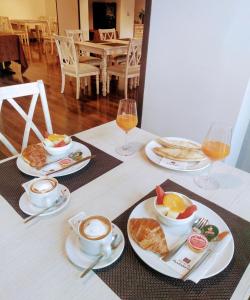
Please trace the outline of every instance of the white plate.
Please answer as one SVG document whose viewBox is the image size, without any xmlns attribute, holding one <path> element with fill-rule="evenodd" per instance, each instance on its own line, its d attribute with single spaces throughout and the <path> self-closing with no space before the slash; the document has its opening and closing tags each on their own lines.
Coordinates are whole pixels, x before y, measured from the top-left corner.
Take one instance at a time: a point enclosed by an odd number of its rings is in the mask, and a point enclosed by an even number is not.
<svg viewBox="0 0 250 300">
<path fill-rule="evenodd" d="M 16 162 L 19 170 L 28 175 L 37 177 L 44 176 L 44 173 L 32 167 L 27 163 L 26 163 L 22 157 L 22 155 L 19 155 Z M 81 163 L 74 165 L 73 166 L 61 171 L 59 171 L 55 173 L 54 177 L 58 177 L 68 175 L 77 172 L 88 164 L 90 160 L 86 160 Z M 89 148 L 84 145 L 80 143 L 76 142 L 73 141 L 73 144 L 70 152 L 73 152 L 80 151 L 83 153 L 83 157 L 90 156 L 91 154 Z"/>
<path fill-rule="evenodd" d="M 85 268 L 89 266 L 96 258 L 96 256 L 92 256 L 88 255 L 80 250 L 79 243 L 79 237 L 72 231 L 67 238 L 65 244 L 66 253 L 70 261 L 75 265 L 81 268 Z M 119 236 L 122 240 L 120 244 L 117 248 L 113 250 L 111 255 L 107 258 L 101 260 L 94 268 L 94 269 L 98 269 L 106 267 L 114 263 L 121 255 L 124 249 L 125 245 L 125 240 L 122 231 L 114 224 L 112 224 L 114 234 L 118 234 Z"/>
<path fill-rule="evenodd" d="M 40 208 L 35 206 L 30 202 L 26 192 L 21 196 L 21 197 L 19 201 L 19 206 L 22 211 L 27 214 L 32 216 L 38 213 L 43 209 Z M 40 216 L 45 216 L 54 214 L 60 211 L 69 203 L 70 199 L 70 192 L 67 187 L 61 184 L 59 184 L 59 190 L 65 195 L 66 199 L 66 200 L 62 202 L 62 204 L 51 209 L 41 214 Z"/>
<path fill-rule="evenodd" d="M 157 155 L 153 150 L 153 148 L 162 146 L 155 140 L 151 140 L 145 147 L 145 152 L 148 158 L 153 162 L 158 165 L 172 170 L 181 171 L 196 171 L 201 170 L 209 166 L 210 163 L 208 159 L 200 160 L 202 161 L 190 162 L 186 162 L 168 159 L 169 158 L 161 158 L 163 157 Z M 200 144 L 194 141 L 183 138 L 175 137 L 165 137 L 162 139 L 166 139 L 170 141 L 184 141 L 191 142 L 197 145 L 197 146 L 201 146 Z"/>
<path fill-rule="evenodd" d="M 174 278 L 178 278 L 176 273 L 172 269 L 167 266 L 166 262 L 162 261 L 158 255 L 150 251 L 144 250 L 136 244 L 128 231 L 128 237 L 132 247 L 139 257 L 148 265 L 155 270 L 163 274 Z M 223 251 L 216 256 L 214 260 L 214 264 L 208 272 L 204 278 L 207 278 L 215 275 L 219 273 L 226 268 L 226 267 L 230 262 L 233 256 L 234 250 L 234 242 L 232 237 L 225 251 Z M 208 218 L 210 224 L 213 224 L 218 227 L 220 231 L 231 231 L 222 219 L 222 218 L 209 208 L 202 204 L 194 200 L 192 200 L 194 204 L 198 206 L 198 212 L 199 216 Z M 134 218 L 152 218 L 156 219 L 153 207 L 153 201 L 155 200 L 155 196 L 140 203 L 139 205 L 135 207 L 130 216 L 129 219 Z M 161 224 L 161 226 L 164 231 L 169 249 L 171 249 L 178 239 L 182 234 L 177 227 L 168 227 L 165 225 Z M 191 231 L 191 227 L 187 230 Z"/>
</svg>

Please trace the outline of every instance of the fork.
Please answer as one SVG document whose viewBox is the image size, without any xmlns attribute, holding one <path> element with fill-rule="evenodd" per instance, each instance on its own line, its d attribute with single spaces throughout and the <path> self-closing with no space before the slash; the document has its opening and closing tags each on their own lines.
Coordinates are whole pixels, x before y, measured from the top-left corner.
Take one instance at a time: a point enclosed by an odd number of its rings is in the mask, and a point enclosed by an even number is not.
<svg viewBox="0 0 250 300">
<path fill-rule="evenodd" d="M 166 254 L 166 255 L 161 257 L 161 258 L 163 261 L 167 261 L 171 259 L 177 252 L 187 241 L 189 235 L 185 235 L 185 239 L 183 241 L 181 238 L 181 242 L 177 242 L 171 251 Z M 198 233 L 200 233 L 203 227 L 207 225 L 208 223 L 208 219 L 203 217 L 202 218 L 196 219 L 192 226 L 192 231 Z"/>
</svg>

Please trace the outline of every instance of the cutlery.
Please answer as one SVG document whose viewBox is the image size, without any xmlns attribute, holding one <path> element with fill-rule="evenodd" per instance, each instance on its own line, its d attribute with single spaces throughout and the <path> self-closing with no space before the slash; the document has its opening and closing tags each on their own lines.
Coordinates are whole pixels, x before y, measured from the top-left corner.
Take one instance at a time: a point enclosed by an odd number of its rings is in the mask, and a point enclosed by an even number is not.
<svg viewBox="0 0 250 300">
<path fill-rule="evenodd" d="M 43 209 L 37 213 L 24 219 L 24 223 L 26 223 L 41 215 L 42 214 L 52 208 L 57 207 L 61 205 L 66 201 L 67 197 L 64 195 L 60 195 L 58 199 L 56 200 L 54 204 L 48 207 Z M 65 191 L 62 191 L 63 194 L 66 190 L 63 190 Z"/>
<path fill-rule="evenodd" d="M 171 259 L 177 252 L 187 241 L 189 235 L 186 235 L 185 233 L 185 238 L 180 241 L 177 242 L 177 243 L 171 251 L 166 255 L 161 257 L 161 258 L 163 261 L 167 261 Z M 208 224 L 208 219 L 202 217 L 202 218 L 197 219 L 193 224 L 192 227 L 192 231 L 199 233 L 200 233 L 202 228 Z"/>
<path fill-rule="evenodd" d="M 88 272 L 89 274 L 89 271 L 93 269 L 98 263 L 105 255 L 103 252 L 102 254 L 98 256 L 99 257 L 88 266 L 90 267 L 88 267 L 80 274 L 80 278 L 83 278 Z M 113 250 L 115 249 L 121 244 L 122 240 L 121 238 L 120 238 L 117 243 L 118 235 L 117 233 L 114 237 L 114 238 L 111 244 L 111 249 Z"/>
<path fill-rule="evenodd" d="M 71 164 L 61 168 L 62 169 L 56 170 L 54 170 L 50 172 L 47 172 L 46 175 L 50 175 L 55 173 L 58 172 L 63 171 L 63 170 L 71 167 L 84 161 L 90 159 L 94 158 L 97 155 L 92 155 L 85 157 Z"/>
<path fill-rule="evenodd" d="M 188 278 L 194 271 L 198 269 L 201 264 L 213 253 L 216 248 L 215 243 L 214 245 L 210 244 L 210 246 L 207 250 L 198 260 L 191 268 L 181 279 L 184 281 L 188 280 Z M 223 231 L 225 232 L 222 232 L 215 238 L 211 241 L 222 241 L 227 235 L 228 237 L 229 232 L 227 231 Z"/>
</svg>

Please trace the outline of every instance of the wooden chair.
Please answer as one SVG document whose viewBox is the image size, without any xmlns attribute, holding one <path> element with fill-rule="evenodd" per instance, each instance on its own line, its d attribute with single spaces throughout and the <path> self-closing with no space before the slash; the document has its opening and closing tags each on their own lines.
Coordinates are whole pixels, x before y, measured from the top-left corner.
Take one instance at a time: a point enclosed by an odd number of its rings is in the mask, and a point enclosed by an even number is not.
<svg viewBox="0 0 250 300">
<path fill-rule="evenodd" d="M 53 132 L 48 106 L 44 85 L 42 80 L 36 82 L 0 87 L 0 112 L 2 111 L 2 107 L 4 102 L 8 102 L 20 115 L 25 121 L 25 126 L 23 138 L 22 142 L 21 151 L 27 147 L 31 130 L 33 131 L 41 142 L 44 138 L 42 134 L 34 123 L 33 120 L 34 113 L 39 95 L 40 97 L 45 120 L 46 130 L 49 134 Z M 10 152 L 14 155 L 19 153 L 10 141 L 2 131 L 0 131 L 0 140 Z M 18 99 L 15 100 L 14 98 L 24 97 L 27 96 L 32 96 L 28 112 L 27 114 L 23 109 L 18 103 Z"/>
<path fill-rule="evenodd" d="M 50 44 L 51 54 L 55 53 L 54 52 L 54 34 L 57 34 L 57 28 L 54 24 L 55 28 L 52 28 L 52 25 L 50 21 L 48 20 L 43 20 L 45 24 L 41 25 L 41 37 L 43 44 L 43 51 L 45 54 L 46 50 L 46 44 L 48 43 Z"/>
<path fill-rule="evenodd" d="M 79 61 L 74 42 L 73 37 L 56 36 L 55 34 L 55 39 L 59 56 L 61 68 L 62 78 L 62 82 L 61 93 L 65 92 L 64 91 L 65 83 L 65 76 L 67 75 L 76 78 L 76 99 L 79 99 L 80 91 L 80 78 L 85 77 L 96 76 L 96 90 L 97 96 L 99 93 L 99 74 L 100 72 L 98 68 L 89 64 L 83 63 L 79 63 Z"/>
<path fill-rule="evenodd" d="M 98 33 L 99 33 L 100 40 L 105 41 L 111 39 L 117 39 L 116 29 L 114 28 L 110 29 L 98 29 Z"/>
<path fill-rule="evenodd" d="M 113 29 L 98 29 L 98 33 L 99 33 L 100 40 L 104 41 L 112 39 L 117 39 L 117 33 L 115 28 L 111 28 Z M 126 55 L 112 55 L 108 58 L 110 59 L 112 64 L 116 64 L 125 63 L 126 61 Z"/>
<path fill-rule="evenodd" d="M 125 78 L 124 79 L 125 83 L 124 90 L 125 94 L 125 98 L 127 98 L 127 92 L 128 80 L 134 79 L 134 87 L 138 86 L 140 71 L 141 50 L 142 46 L 142 40 L 135 39 L 131 39 L 130 44 L 129 42 L 128 50 L 127 59 L 125 64 L 121 64 L 109 66 L 107 69 L 107 93 L 111 92 L 110 91 L 110 77 L 113 75 L 117 77 Z M 131 82 L 130 87 L 131 89 L 132 87 L 132 81 L 129 82 Z"/>
<path fill-rule="evenodd" d="M 13 27 L 8 17 L 2 16 L 0 16 L 0 23 L 1 31 L 6 32 L 13 34 L 14 34 L 18 35 L 20 40 L 22 44 L 24 43 L 28 45 L 29 45 L 29 39 L 28 32 L 26 28 L 22 28 L 20 27 L 16 29 L 13 29 Z"/>
<path fill-rule="evenodd" d="M 84 47 L 85 46 L 77 45 L 77 47 L 79 54 L 79 62 L 81 63 L 85 63 L 93 65 L 99 67 L 101 67 L 102 61 L 100 58 L 96 57 L 90 56 L 89 52 L 87 52 Z M 86 31 L 82 30 L 65 30 L 66 34 L 66 36 L 71 37 L 73 38 L 74 42 L 83 42 L 87 40 L 88 40 L 88 34 Z"/>
</svg>

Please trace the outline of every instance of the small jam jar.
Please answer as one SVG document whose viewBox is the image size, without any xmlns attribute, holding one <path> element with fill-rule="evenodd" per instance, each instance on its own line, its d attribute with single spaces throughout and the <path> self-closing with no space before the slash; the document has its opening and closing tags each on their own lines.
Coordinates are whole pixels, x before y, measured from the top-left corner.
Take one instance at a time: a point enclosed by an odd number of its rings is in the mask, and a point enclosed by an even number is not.
<svg viewBox="0 0 250 300">
<path fill-rule="evenodd" d="M 195 234 L 190 235 L 187 242 L 190 249 L 196 252 L 201 252 L 206 249 L 208 245 L 208 241 L 207 239 L 204 235 L 193 233 Z"/>
</svg>

